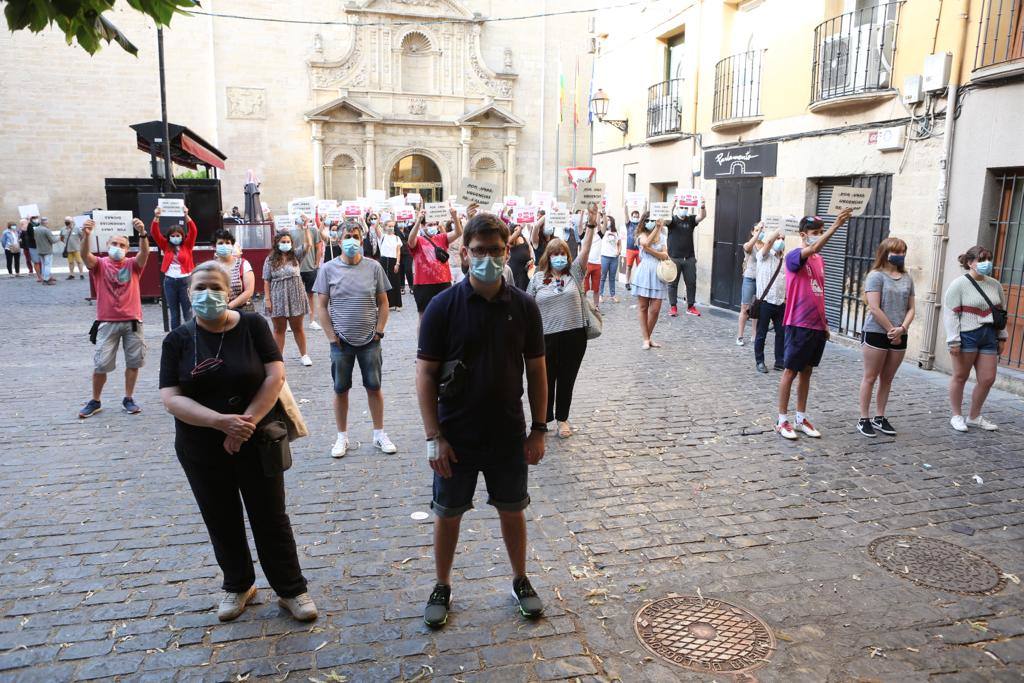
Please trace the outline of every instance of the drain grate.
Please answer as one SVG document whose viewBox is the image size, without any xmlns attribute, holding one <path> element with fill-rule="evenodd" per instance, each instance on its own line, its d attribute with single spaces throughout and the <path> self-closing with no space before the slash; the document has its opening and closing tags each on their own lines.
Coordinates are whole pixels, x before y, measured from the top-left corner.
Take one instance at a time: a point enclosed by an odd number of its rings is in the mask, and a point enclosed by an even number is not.
<svg viewBox="0 0 1024 683">
<path fill-rule="evenodd" d="M 966 595 L 991 595 L 1005 588 L 1005 581 L 999 568 L 989 560 L 963 547 L 936 539 L 904 535 L 896 535 L 877 538 L 868 545 L 868 553 L 879 566 L 903 578 L 925 587 Z"/>
<path fill-rule="evenodd" d="M 714 672 L 740 673 L 763 666 L 775 651 L 776 641 L 770 629 L 762 619 L 747 610 L 717 599 L 702 598 L 698 596 L 670 596 L 647 604 L 637 612 L 634 623 L 636 634 L 643 645 L 654 654 L 671 663 L 686 669 L 703 673 Z"/>
</svg>

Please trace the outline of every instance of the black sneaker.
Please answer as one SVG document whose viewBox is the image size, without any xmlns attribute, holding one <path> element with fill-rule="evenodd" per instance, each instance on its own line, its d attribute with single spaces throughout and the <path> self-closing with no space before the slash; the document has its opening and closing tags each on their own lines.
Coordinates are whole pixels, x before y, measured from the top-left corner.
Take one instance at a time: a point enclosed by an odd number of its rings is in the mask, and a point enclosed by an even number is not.
<svg viewBox="0 0 1024 683">
<path fill-rule="evenodd" d="M 877 435 L 871 421 L 867 418 L 863 418 L 859 420 L 857 428 L 860 433 L 868 437 L 876 437 Z"/>
<path fill-rule="evenodd" d="M 627 291 L 631 291 L 631 283 L 627 282 L 625 285 L 625 287 Z"/>
<path fill-rule="evenodd" d="M 876 416 L 871 421 L 872 426 L 877 430 L 883 433 L 883 434 L 895 436 L 896 435 L 896 431 L 884 416 Z"/>
<path fill-rule="evenodd" d="M 424 613 L 424 622 L 428 627 L 436 629 L 446 625 L 449 610 L 451 605 L 451 586 L 439 583 L 435 586 L 428 600 L 427 606 Z"/>
<path fill-rule="evenodd" d="M 762 373 L 767 373 L 769 372 L 766 366 L 763 362 L 756 364 L 756 368 L 757 372 Z"/>
<path fill-rule="evenodd" d="M 513 585 L 513 592 L 518 602 L 521 614 L 525 617 L 533 619 L 541 616 L 544 610 L 542 602 L 532 587 L 531 583 L 527 577 L 522 577 L 514 580 Z"/>
<path fill-rule="evenodd" d="M 81 420 L 93 416 L 102 411 L 101 402 L 93 399 L 92 399 L 79 411 L 78 416 Z"/>
<path fill-rule="evenodd" d="M 781 364 L 775 364 L 772 368 L 777 371 L 782 371 L 786 368 Z"/>
</svg>

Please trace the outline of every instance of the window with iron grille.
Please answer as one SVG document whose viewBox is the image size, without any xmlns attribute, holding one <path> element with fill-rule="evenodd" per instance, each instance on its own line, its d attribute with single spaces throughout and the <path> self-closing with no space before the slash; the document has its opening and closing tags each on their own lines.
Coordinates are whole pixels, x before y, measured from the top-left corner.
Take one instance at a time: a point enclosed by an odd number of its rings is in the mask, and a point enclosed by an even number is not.
<svg viewBox="0 0 1024 683">
<path fill-rule="evenodd" d="M 974 68 L 978 69 L 1024 58 L 1024 0 L 984 0 L 980 18 Z"/>
<path fill-rule="evenodd" d="M 756 117 L 761 115 L 761 104 L 760 100 L 763 64 L 763 50 L 754 50 L 727 57 L 716 64 L 715 75 L 715 91 L 713 109 L 713 122 L 718 122 L 736 119 Z"/>
<path fill-rule="evenodd" d="M 994 275 L 1003 285 L 1005 307 L 1008 313 L 1007 331 L 1009 338 L 999 359 L 1002 365 L 1014 368 L 1024 368 L 1024 168 L 996 172 L 998 210 L 990 225 L 996 237 L 996 247 L 994 257 Z"/>
<path fill-rule="evenodd" d="M 864 214 L 850 219 L 847 224 L 839 229 L 821 251 L 825 264 L 825 295 L 826 313 L 831 327 L 839 333 L 851 337 L 859 337 L 868 310 L 863 298 L 863 282 L 871 268 L 878 244 L 889 235 L 892 175 L 869 175 L 838 178 L 819 179 L 816 206 L 817 215 L 823 219 L 827 229 L 834 222 L 835 216 L 826 214 L 835 187 L 846 186 L 872 188 L 872 194 Z"/>
<path fill-rule="evenodd" d="M 897 40 L 897 32 L 902 1 L 862 3 L 858 0 L 855 10 L 827 20 L 815 28 L 812 73 L 812 103 L 841 97 L 893 88 L 892 77 Z"/>
</svg>

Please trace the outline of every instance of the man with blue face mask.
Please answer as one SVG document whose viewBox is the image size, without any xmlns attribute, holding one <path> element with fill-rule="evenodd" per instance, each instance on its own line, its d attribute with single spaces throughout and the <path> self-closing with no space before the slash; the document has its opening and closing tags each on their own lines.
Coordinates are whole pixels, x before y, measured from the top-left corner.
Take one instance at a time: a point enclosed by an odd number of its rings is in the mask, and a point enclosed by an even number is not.
<svg viewBox="0 0 1024 683">
<path fill-rule="evenodd" d="M 362 255 L 363 227 L 354 223 L 346 223 L 341 236 L 342 255 L 320 266 L 313 289 L 317 297 L 318 318 L 324 322 L 323 329 L 330 344 L 334 390 L 334 410 L 337 429 L 336 441 L 331 451 L 332 457 L 339 458 L 346 454 L 349 446 L 348 424 L 349 391 L 352 386 L 353 369 L 357 360 L 366 392 L 373 426 L 373 446 L 387 454 L 397 453 L 397 449 L 383 429 L 384 403 L 381 389 L 382 369 L 381 341 L 384 337 L 389 311 L 387 292 L 391 287 L 381 263 Z"/>
<path fill-rule="evenodd" d="M 502 276 L 511 232 L 497 215 L 481 213 L 473 217 L 466 227 L 461 256 L 469 265 L 465 280 L 435 296 L 425 311 L 420 324 L 416 386 L 427 441 L 426 456 L 433 473 L 434 544 L 436 583 L 425 608 L 424 621 L 432 629 L 445 625 L 451 601 L 450 577 L 462 515 L 471 508 L 479 473 L 483 474 L 489 495 L 488 503 L 497 509 L 513 575 L 512 587 L 522 616 L 535 619 L 543 613 L 543 605 L 526 576 L 527 531 L 524 511 L 531 501 L 527 491 L 528 465 L 536 465 L 543 458 L 545 445 L 547 390 L 543 328 L 539 309 L 531 296 L 505 282 Z M 522 403 L 524 368 L 527 378 L 532 424 L 528 433 Z"/>
</svg>

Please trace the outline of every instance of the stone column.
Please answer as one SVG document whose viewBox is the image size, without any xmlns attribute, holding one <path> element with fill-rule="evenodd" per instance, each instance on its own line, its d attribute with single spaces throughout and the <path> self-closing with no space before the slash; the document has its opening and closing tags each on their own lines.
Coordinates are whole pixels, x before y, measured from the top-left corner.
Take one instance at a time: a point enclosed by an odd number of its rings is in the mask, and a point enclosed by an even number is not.
<svg viewBox="0 0 1024 683">
<path fill-rule="evenodd" d="M 472 132 L 471 127 L 463 126 L 461 129 L 461 136 L 460 140 L 461 144 L 461 176 L 458 182 L 461 183 L 461 178 L 469 177 L 471 175 L 470 170 L 470 144 Z"/>
<path fill-rule="evenodd" d="M 363 196 L 371 189 L 382 189 L 375 187 L 375 179 L 376 175 L 375 164 L 375 123 L 364 123 L 364 181 Z"/>
<path fill-rule="evenodd" d="M 516 160 L 517 138 L 517 133 L 515 129 L 509 129 L 507 141 L 506 182 L 506 195 L 514 195 L 516 186 L 515 178 L 516 176 Z"/>
<path fill-rule="evenodd" d="M 323 164 L 323 146 L 322 123 L 317 121 L 312 121 L 312 128 L 313 156 L 313 192 L 315 197 L 319 199 L 324 199 Z"/>
</svg>

